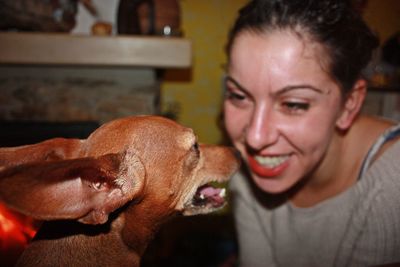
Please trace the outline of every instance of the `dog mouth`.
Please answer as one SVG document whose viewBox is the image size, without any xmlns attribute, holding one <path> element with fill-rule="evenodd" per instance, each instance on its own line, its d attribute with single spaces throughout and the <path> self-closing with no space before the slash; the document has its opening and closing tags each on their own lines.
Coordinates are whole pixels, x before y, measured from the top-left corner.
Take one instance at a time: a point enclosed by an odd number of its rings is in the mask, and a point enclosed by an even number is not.
<svg viewBox="0 0 400 267">
<path fill-rule="evenodd" d="M 226 189 L 224 188 L 213 187 L 213 186 L 209 184 L 205 184 L 197 189 L 196 193 L 193 198 L 192 203 L 193 206 L 205 206 L 209 205 L 213 207 L 218 208 L 224 205 L 225 203 Z"/>
<path fill-rule="evenodd" d="M 208 183 L 199 187 L 191 200 L 186 204 L 184 209 L 183 214 L 187 216 L 199 214 L 204 214 L 209 213 L 215 211 L 224 207 L 226 203 L 226 189 L 220 186 L 221 184 L 212 183 Z"/>
</svg>

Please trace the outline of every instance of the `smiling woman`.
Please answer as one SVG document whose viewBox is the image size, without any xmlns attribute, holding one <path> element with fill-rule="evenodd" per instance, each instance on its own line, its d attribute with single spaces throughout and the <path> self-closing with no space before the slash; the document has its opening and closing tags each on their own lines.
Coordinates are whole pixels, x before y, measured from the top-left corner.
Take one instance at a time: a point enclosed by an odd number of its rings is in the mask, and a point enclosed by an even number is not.
<svg viewBox="0 0 400 267">
<path fill-rule="evenodd" d="M 366 83 L 361 74 L 378 42 L 371 32 L 346 0 L 253 0 L 243 7 L 231 31 L 227 49 L 229 61 L 225 83 L 224 120 L 227 132 L 235 147 L 241 152 L 246 168 L 232 180 L 231 186 L 236 227 L 238 234 L 241 266 L 370 266 L 393 262 L 400 262 L 400 230 L 396 225 L 400 225 L 400 201 L 397 196 L 400 192 L 399 166 L 400 142 L 396 142 L 399 138 L 399 125 L 382 119 L 369 117 L 359 114 L 366 92 Z"/>
<path fill-rule="evenodd" d="M 321 159 L 329 145 L 332 134 L 333 126 L 338 118 L 342 103 L 340 90 L 337 84 L 324 69 L 319 60 L 321 48 L 315 49 L 316 45 L 306 46 L 302 40 L 289 31 L 278 31 L 272 34 L 258 35 L 247 32 L 241 33 L 232 48 L 229 71 L 230 81 L 241 81 L 233 83 L 227 82 L 227 99 L 225 103 L 225 123 L 228 131 L 235 144 L 247 158 L 251 170 L 255 173 L 254 180 L 260 188 L 268 192 L 277 193 L 287 190 L 315 168 L 315 163 Z M 353 119 L 355 115 L 354 111 L 343 117 L 346 122 Z M 330 154 L 325 160 L 332 163 Z M 244 49 L 250 45 L 254 49 Z M 272 177 L 282 177 L 279 179 L 272 179 Z M 253 64 L 246 64 L 249 60 Z"/>
</svg>

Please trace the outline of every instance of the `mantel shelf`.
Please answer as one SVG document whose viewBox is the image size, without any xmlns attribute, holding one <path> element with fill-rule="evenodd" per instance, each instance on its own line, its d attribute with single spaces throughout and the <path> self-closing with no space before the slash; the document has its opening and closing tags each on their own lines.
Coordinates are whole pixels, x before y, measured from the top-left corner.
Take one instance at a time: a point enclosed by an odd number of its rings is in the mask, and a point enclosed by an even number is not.
<svg viewBox="0 0 400 267">
<path fill-rule="evenodd" d="M 59 33 L 32 33 L 10 32 L 0 32 L 0 64 L 20 64 L 43 65 L 84 65 L 107 66 L 124 66 L 164 68 L 187 68 L 191 66 L 191 43 L 188 39 L 172 37 L 124 36 L 99 36 L 79 35 Z"/>
</svg>

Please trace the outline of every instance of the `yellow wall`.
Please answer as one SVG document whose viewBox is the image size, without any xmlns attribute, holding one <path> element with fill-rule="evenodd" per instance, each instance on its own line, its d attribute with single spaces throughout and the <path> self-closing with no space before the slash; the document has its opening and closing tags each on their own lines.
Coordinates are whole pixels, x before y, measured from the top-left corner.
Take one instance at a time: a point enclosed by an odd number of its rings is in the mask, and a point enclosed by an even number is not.
<svg viewBox="0 0 400 267">
<path fill-rule="evenodd" d="M 391 36 L 400 30 L 400 0 L 369 0 L 367 5 L 363 16 L 366 21 L 371 28 L 378 34 L 381 44 L 385 41 Z"/>
<path fill-rule="evenodd" d="M 228 32 L 237 14 L 237 10 L 247 2 L 247 0 L 180 0 L 182 20 L 182 25 L 184 37 L 190 39 L 193 43 L 193 65 L 190 73 L 183 71 L 168 71 L 166 74 L 166 80 L 163 84 L 162 89 L 162 105 L 163 111 L 169 110 L 171 105 L 178 103 L 180 109 L 178 121 L 184 125 L 193 128 L 198 136 L 201 142 L 213 143 L 217 143 L 221 141 L 221 133 L 217 125 L 217 120 L 221 105 L 222 88 L 221 79 L 223 76 L 223 66 L 226 61 L 224 50 Z M 175 81 L 178 74 L 184 77 L 176 79 L 183 81 Z"/>
<path fill-rule="evenodd" d="M 166 71 L 166 81 L 162 86 L 162 105 L 163 111 L 169 110 L 171 105 L 177 104 L 180 108 L 178 121 L 183 124 L 194 129 L 201 142 L 214 143 L 221 142 L 222 135 L 217 125 L 217 121 L 221 105 L 222 89 L 221 79 L 223 75 L 223 66 L 226 62 L 224 50 L 228 31 L 232 24 L 239 8 L 245 4 L 248 0 L 180 0 L 184 37 L 193 40 L 193 66 L 190 71 Z M 381 40 L 385 40 L 396 31 L 400 30 L 400 0 L 369 0 L 367 7 L 364 12 L 364 17 L 371 28 L 378 32 Z"/>
</svg>

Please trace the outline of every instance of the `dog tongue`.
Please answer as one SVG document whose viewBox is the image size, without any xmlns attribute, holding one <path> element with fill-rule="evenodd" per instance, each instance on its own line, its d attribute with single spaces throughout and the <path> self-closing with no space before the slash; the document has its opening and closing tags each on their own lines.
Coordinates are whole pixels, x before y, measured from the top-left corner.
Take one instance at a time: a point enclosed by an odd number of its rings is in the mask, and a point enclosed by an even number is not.
<svg viewBox="0 0 400 267">
<path fill-rule="evenodd" d="M 222 195 L 221 197 L 221 193 L 222 189 L 218 188 L 215 188 L 209 185 L 205 185 L 198 190 L 199 194 L 204 195 L 207 199 L 212 200 L 212 205 L 215 207 L 222 206 L 220 205 L 224 204 L 224 199 Z"/>
<path fill-rule="evenodd" d="M 212 186 L 207 185 L 201 188 L 200 189 L 200 193 L 206 196 L 218 195 L 220 193 L 221 189 L 212 187 Z"/>
</svg>

